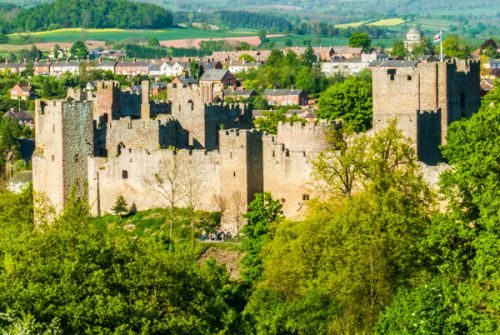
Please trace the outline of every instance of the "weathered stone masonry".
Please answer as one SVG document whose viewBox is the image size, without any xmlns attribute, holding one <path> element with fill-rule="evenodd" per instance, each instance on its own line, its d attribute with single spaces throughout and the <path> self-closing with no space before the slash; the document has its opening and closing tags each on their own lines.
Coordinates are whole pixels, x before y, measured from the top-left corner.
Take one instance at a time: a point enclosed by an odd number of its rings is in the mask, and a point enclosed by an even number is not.
<svg viewBox="0 0 500 335">
<path fill-rule="evenodd" d="M 195 203 L 196 209 L 223 210 L 223 223 L 232 231 L 255 193 L 267 191 L 283 202 L 283 215 L 296 219 L 305 212 L 305 204 L 311 195 L 308 185 L 311 158 L 326 147 L 325 125 L 279 124 L 278 136 L 265 135 L 251 128 L 251 111 L 242 105 L 227 105 L 218 101 L 220 96 L 201 91 L 198 85 L 169 86 L 169 104 L 150 103 L 148 83 L 143 83 L 142 94 L 136 95 L 121 91 L 117 82 L 98 83 L 95 93 L 72 91 L 66 100 L 37 102 L 37 153 L 34 162 L 34 191 L 45 195 L 48 201 L 58 212 L 62 209 L 72 187 L 76 185 L 78 193 L 87 195 L 92 213 L 96 215 L 109 213 L 120 194 L 130 204 L 134 203 L 139 210 L 168 206 L 155 179 L 155 174 L 161 174 L 166 165 L 179 164 L 181 183 L 196 182 L 190 191 L 196 195 Z M 186 208 L 193 199 L 183 196 L 178 199 L 177 206 Z"/>
</svg>

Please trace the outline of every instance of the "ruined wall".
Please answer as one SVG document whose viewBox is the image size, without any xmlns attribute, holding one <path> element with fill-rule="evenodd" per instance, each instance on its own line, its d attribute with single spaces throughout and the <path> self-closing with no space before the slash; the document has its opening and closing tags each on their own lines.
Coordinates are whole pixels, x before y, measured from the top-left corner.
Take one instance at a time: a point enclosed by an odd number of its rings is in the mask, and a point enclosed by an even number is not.
<svg viewBox="0 0 500 335">
<path fill-rule="evenodd" d="M 188 85 L 184 86 L 171 84 L 168 86 L 169 98 L 171 102 L 171 114 L 187 132 L 189 140 L 187 146 L 196 149 L 200 149 L 213 150 L 218 148 L 218 132 L 220 129 L 239 128 L 250 128 L 251 124 L 251 116 L 250 111 L 246 110 L 243 106 L 235 105 L 227 105 L 223 103 L 216 103 L 204 104 L 201 90 L 198 85 Z"/>
<path fill-rule="evenodd" d="M 186 185 L 191 183 L 192 188 L 196 198 L 195 208 L 204 210 L 213 211 L 219 210 L 217 198 L 220 194 L 220 160 L 217 152 L 208 152 L 201 150 L 179 150 L 176 155 L 172 150 L 160 149 L 149 152 L 143 149 L 127 150 L 117 157 L 103 158 L 99 157 L 89 158 L 89 198 L 92 214 L 99 214 L 110 213 L 118 197 L 122 195 L 129 205 L 135 204 L 138 210 L 154 208 L 168 207 L 169 203 L 164 194 L 171 184 L 165 183 L 161 188 L 155 178 L 155 174 L 159 173 L 163 178 L 176 165 L 181 168 L 176 180 L 183 185 L 177 188 L 179 199 L 176 206 L 181 207 L 189 207 L 189 198 L 186 194 Z"/>
<path fill-rule="evenodd" d="M 290 151 L 284 144 L 277 142 L 277 137 L 270 135 L 266 135 L 263 139 L 263 171 L 264 191 L 271 193 L 274 199 L 279 200 L 283 207 L 283 215 L 290 219 L 301 219 L 305 213 L 307 201 L 313 197 L 309 184 L 309 180 L 312 169 L 311 160 L 315 158 L 316 153 L 307 153 L 304 151 Z"/>
<path fill-rule="evenodd" d="M 318 124 L 310 123 L 303 124 L 300 122 L 289 123 L 291 122 L 279 122 L 277 131 L 276 142 L 279 143 L 284 144 L 287 149 L 294 151 L 319 152 L 324 150 L 330 146 L 327 139 L 330 128 L 328 123 L 324 122 Z"/>
</svg>

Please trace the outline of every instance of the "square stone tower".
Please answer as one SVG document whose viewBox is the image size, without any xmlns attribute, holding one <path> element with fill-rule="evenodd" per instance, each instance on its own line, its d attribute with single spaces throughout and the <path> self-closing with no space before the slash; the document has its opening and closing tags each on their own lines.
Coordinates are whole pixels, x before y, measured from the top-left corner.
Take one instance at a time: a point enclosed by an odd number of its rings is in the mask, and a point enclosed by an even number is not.
<svg viewBox="0 0 500 335">
<path fill-rule="evenodd" d="M 437 164 L 441 159 L 438 145 L 445 143 L 448 126 L 454 121 L 470 116 L 477 111 L 480 105 L 479 74 L 479 63 L 474 61 L 453 60 L 444 62 L 394 61 L 376 61 L 371 64 L 373 83 L 373 127 L 375 131 L 385 127 L 390 119 L 396 119 L 399 126 L 405 135 L 413 139 L 420 160 L 428 164 Z"/>
<path fill-rule="evenodd" d="M 89 101 L 55 100 L 49 101 L 37 100 L 35 113 L 36 131 L 36 148 L 33 158 L 33 191 L 45 200 L 47 205 L 52 207 L 59 213 L 62 209 L 73 189 L 76 196 L 85 195 L 87 180 L 87 157 L 93 153 L 93 102 Z"/>
</svg>

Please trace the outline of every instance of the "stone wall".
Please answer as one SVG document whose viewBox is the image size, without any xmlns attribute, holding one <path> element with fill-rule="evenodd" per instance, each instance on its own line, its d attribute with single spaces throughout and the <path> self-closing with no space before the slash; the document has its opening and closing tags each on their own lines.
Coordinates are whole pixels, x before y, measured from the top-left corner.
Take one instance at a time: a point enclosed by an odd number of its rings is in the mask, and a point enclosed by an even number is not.
<svg viewBox="0 0 500 335">
<path fill-rule="evenodd" d="M 169 202 L 166 195 L 174 183 L 159 183 L 156 179 L 156 174 L 165 179 L 168 174 L 172 172 L 176 165 L 180 169 L 175 181 L 181 185 L 175 188 L 178 195 L 177 207 L 189 207 L 189 198 L 186 194 L 186 188 L 189 183 L 195 199 L 194 208 L 211 211 L 220 210 L 217 198 L 220 194 L 220 161 L 218 152 L 207 152 L 203 150 L 179 150 L 175 153 L 168 149 L 158 149 L 149 152 L 143 149 L 125 150 L 120 156 L 104 158 L 98 157 L 90 157 L 88 161 L 89 179 L 89 201 L 93 215 L 113 212 L 112 208 L 120 195 L 124 197 L 129 205 L 135 204 L 138 210 L 154 208 L 169 207 Z"/>
</svg>

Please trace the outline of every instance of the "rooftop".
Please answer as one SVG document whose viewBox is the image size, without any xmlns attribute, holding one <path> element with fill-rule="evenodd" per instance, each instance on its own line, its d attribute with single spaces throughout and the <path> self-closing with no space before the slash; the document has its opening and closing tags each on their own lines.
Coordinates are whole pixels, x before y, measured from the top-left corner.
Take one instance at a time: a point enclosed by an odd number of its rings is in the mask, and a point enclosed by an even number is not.
<svg viewBox="0 0 500 335">
<path fill-rule="evenodd" d="M 219 81 L 223 79 L 229 71 L 228 70 L 220 69 L 211 69 L 213 70 L 208 70 L 204 73 L 200 79 L 200 81 Z"/>
<path fill-rule="evenodd" d="M 293 96 L 302 94 L 305 91 L 301 89 L 267 89 L 264 91 L 264 95 L 269 96 Z"/>
</svg>

